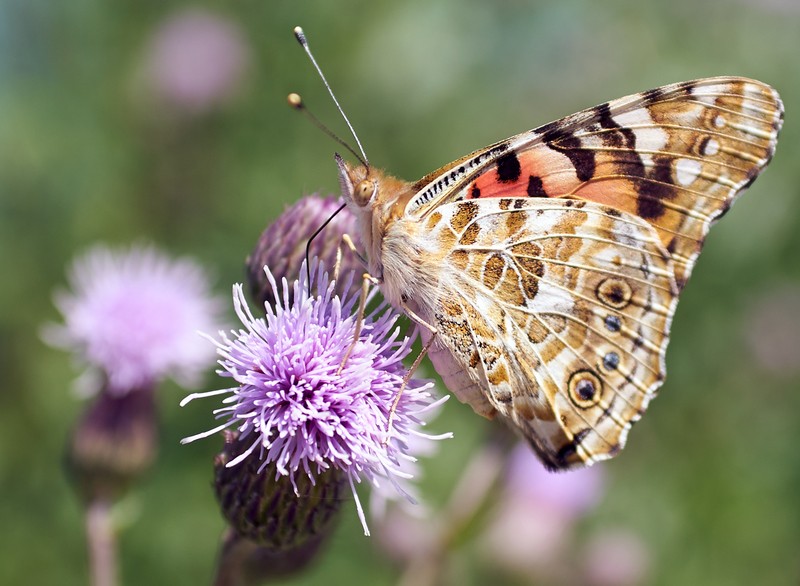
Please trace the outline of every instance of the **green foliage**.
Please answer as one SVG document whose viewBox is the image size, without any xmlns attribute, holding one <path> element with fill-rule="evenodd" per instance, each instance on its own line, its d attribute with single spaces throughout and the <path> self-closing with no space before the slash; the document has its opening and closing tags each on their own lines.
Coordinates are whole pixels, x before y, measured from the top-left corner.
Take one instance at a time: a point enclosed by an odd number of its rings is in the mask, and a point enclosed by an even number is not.
<svg viewBox="0 0 800 586">
<path fill-rule="evenodd" d="M 338 190 L 332 153 L 337 147 L 284 104 L 289 91 L 301 92 L 313 112 L 350 140 L 290 30 L 300 23 L 374 163 L 410 180 L 485 144 L 608 99 L 674 81 L 721 74 L 747 75 L 771 83 L 784 97 L 787 115 L 775 162 L 713 232 L 675 317 L 666 384 L 621 457 L 607 465 L 609 492 L 582 529 L 589 534 L 606 526 L 626 526 L 639 533 L 651 552 L 650 584 L 715 585 L 796 583 L 800 537 L 800 348 L 793 347 L 795 362 L 778 369 L 764 367 L 753 347 L 782 347 L 785 333 L 758 330 L 756 309 L 776 290 L 800 291 L 800 167 L 791 161 L 800 148 L 800 60 L 796 59 L 800 10 L 792 0 L 733 0 L 657 2 L 477 2 L 249 2 L 205 3 L 239 28 L 250 59 L 233 97 L 204 114 L 177 114 L 151 96 L 142 74 L 150 40 L 158 26 L 186 2 L 3 0 L 0 5 L 0 365 L 3 387 L 0 397 L 0 584 L 84 584 L 87 580 L 81 511 L 66 482 L 61 463 L 64 441 L 82 406 L 69 391 L 75 372 L 66 357 L 39 342 L 40 324 L 57 319 L 50 294 L 64 283 L 64 266 L 76 252 L 97 241 L 121 243 L 148 238 L 177 253 L 195 255 L 217 273 L 220 292 L 243 278 L 244 260 L 267 222 L 302 194 Z M 124 584 L 208 584 L 223 524 L 211 489 L 214 439 L 180 448 L 178 440 L 210 426 L 206 408 L 176 408 L 183 391 L 168 385 L 160 391 L 162 442 L 159 463 L 126 504 L 131 523 L 120 539 Z M 394 583 L 400 571 L 378 553 L 377 540 L 364 538 L 350 504 L 331 547 L 313 570 L 296 583 Z M 487 426 L 453 400 L 434 428 L 458 432 L 432 461 L 423 490 L 442 503 Z M 487 576 L 487 569 L 466 543 L 454 557 L 458 576 Z M 800 309 L 787 307 L 787 330 L 800 329 Z"/>
</svg>

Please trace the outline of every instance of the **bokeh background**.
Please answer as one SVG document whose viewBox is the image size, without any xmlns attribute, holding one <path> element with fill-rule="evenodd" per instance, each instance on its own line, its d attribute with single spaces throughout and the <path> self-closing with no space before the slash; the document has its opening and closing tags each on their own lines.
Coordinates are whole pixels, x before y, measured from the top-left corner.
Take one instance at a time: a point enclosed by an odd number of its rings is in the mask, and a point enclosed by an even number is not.
<svg viewBox="0 0 800 586">
<path fill-rule="evenodd" d="M 41 343 L 40 325 L 59 318 L 51 299 L 73 254 L 96 242 L 153 241 L 172 252 L 196 256 L 213 271 L 221 294 L 243 278 L 243 260 L 266 224 L 302 194 L 337 192 L 333 143 L 285 105 L 287 92 L 300 92 L 315 113 L 350 140 L 290 29 L 300 23 L 374 163 L 410 180 L 488 143 L 609 99 L 675 81 L 722 74 L 746 75 L 766 81 L 782 92 L 787 120 L 773 164 L 712 233 L 675 318 L 665 386 L 619 458 L 601 466 L 602 479 L 571 486 L 579 500 L 583 489 L 597 497 L 569 518 L 568 537 L 558 531 L 530 541 L 531 558 L 544 560 L 528 574 L 499 554 L 491 532 L 525 542 L 528 535 L 486 519 L 451 547 L 447 576 L 461 584 L 796 584 L 800 577 L 800 164 L 800 4 L 795 0 L 674 0 L 670 2 L 477 0 L 292 2 L 189 2 L 1 0 L 0 5 L 0 513 L 0 584 L 84 584 L 87 580 L 81 511 L 62 472 L 63 443 L 83 405 L 70 389 L 77 372 L 66 355 Z M 216 439 L 181 447 L 178 440 L 210 426 L 210 405 L 177 406 L 185 391 L 166 384 L 159 393 L 163 444 L 156 468 L 120 507 L 122 576 L 124 584 L 209 584 L 222 523 L 210 486 Z M 330 546 L 315 566 L 293 584 L 396 583 L 404 568 L 390 538 L 364 538 L 351 504 Z M 423 492 L 435 508 L 447 501 L 457 478 L 484 439 L 488 426 L 452 400 L 434 427 L 457 433 L 426 466 Z M 529 525 L 543 528 L 548 516 L 532 515 Z M 219 386 L 210 373 L 206 389 Z"/>
</svg>

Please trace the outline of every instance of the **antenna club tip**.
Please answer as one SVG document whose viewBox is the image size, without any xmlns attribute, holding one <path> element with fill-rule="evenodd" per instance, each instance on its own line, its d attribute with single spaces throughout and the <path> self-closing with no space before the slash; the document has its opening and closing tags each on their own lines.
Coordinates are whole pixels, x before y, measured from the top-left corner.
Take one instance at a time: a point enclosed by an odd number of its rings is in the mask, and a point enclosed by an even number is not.
<svg viewBox="0 0 800 586">
<path fill-rule="evenodd" d="M 293 108 L 298 109 L 302 109 L 304 105 L 302 99 L 300 95 L 296 93 L 290 93 L 287 97 L 287 101 L 289 105 Z"/>
<path fill-rule="evenodd" d="M 300 26 L 296 26 L 293 30 L 294 35 L 298 41 L 299 42 L 304 45 L 307 41 L 306 40 L 305 34 L 303 30 Z"/>
</svg>

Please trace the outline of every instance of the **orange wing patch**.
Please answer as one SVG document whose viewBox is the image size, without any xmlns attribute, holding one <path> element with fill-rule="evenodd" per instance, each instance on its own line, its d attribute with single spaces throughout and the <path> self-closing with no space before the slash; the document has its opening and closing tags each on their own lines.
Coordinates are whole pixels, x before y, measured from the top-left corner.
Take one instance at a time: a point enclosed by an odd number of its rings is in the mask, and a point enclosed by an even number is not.
<svg viewBox="0 0 800 586">
<path fill-rule="evenodd" d="M 682 84 L 641 94 L 641 106 L 626 110 L 619 101 L 601 105 L 587 112 L 590 122 L 577 127 L 556 123 L 538 129 L 540 139 L 523 141 L 516 147 L 512 138 L 509 151 L 496 159 L 494 165 L 475 178 L 465 193 L 465 198 L 488 197 L 566 197 L 590 200 L 642 217 L 655 227 L 663 244 L 673 257 L 679 288 L 685 284 L 711 224 L 729 208 L 738 194 L 751 184 L 772 157 L 782 120 L 782 106 L 776 93 L 768 86 L 752 80 L 712 79 Z"/>
</svg>

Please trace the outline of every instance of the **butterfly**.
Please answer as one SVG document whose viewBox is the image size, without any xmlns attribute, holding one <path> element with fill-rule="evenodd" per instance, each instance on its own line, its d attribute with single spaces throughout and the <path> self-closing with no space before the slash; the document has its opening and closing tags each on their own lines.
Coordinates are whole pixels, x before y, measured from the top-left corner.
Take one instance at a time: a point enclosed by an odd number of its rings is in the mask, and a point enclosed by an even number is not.
<svg viewBox="0 0 800 586">
<path fill-rule="evenodd" d="M 379 283 L 385 298 L 420 323 L 428 354 L 447 387 L 480 415 L 503 420 L 527 439 L 546 467 L 556 471 L 611 458 L 623 449 L 630 426 L 642 416 L 665 377 L 665 353 L 678 297 L 689 278 L 708 231 L 771 160 L 784 114 L 777 91 L 757 80 L 735 77 L 716 77 L 668 85 L 605 103 L 482 148 L 410 184 L 366 164 L 351 164 L 336 155 L 344 201 L 356 215 L 370 273 Z"/>
</svg>

